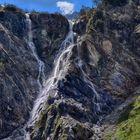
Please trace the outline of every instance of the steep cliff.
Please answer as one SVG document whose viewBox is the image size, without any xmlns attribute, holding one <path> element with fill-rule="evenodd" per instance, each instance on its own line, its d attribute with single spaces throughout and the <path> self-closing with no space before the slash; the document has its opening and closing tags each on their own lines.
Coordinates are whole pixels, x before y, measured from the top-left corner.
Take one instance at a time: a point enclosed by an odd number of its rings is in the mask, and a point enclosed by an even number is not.
<svg viewBox="0 0 140 140">
<path fill-rule="evenodd" d="M 61 79 L 58 80 L 57 85 L 48 92 L 50 96 L 39 116 L 40 116 L 33 127 L 31 127 L 31 139 L 74 139 L 78 140 L 97 139 L 105 139 L 102 135 L 104 130 L 107 133 L 106 129 L 113 125 L 115 128 L 115 123 L 139 94 L 139 83 L 140 77 L 139 73 L 140 69 L 139 46 L 140 42 L 139 35 L 139 23 L 140 25 L 139 17 L 140 13 L 139 8 L 139 1 L 134 1 L 130 2 L 124 2 L 117 5 L 114 4 L 103 7 L 102 6 L 92 11 L 94 12 L 88 20 L 87 17 L 83 17 L 77 21 L 74 26 L 74 30 L 79 36 L 79 38 L 75 44 L 71 47 L 70 53 L 64 55 L 63 61 L 68 58 L 69 66 L 65 65 L 68 69 Z M 107 115 L 110 120 L 105 119 Z M 55 93 L 57 92 L 57 96 L 54 97 Z M 111 116 L 114 112 L 115 116 Z M 111 115 L 110 114 L 113 111 Z"/>
<path fill-rule="evenodd" d="M 139 136 L 138 131 L 134 132 L 133 121 L 139 130 L 138 122 L 139 124 L 139 100 L 140 90 L 139 86 L 140 82 L 140 57 L 139 53 L 140 35 L 140 4 L 139 0 L 128 1 L 116 3 L 103 3 L 97 8 L 90 11 L 90 15 L 85 15 L 78 19 L 73 26 L 62 16 L 57 14 L 37 13 L 32 13 L 28 16 L 31 23 L 31 29 L 25 13 L 20 10 L 10 10 L 6 8 L 1 8 L 0 13 L 0 72 L 0 94 L 1 98 L 0 107 L 0 139 L 5 138 L 12 140 L 18 139 L 20 135 L 24 136 L 20 139 L 43 140 L 102 140 L 115 138 L 118 140 L 128 138 L 130 131 L 126 133 L 125 129 L 131 129 L 131 139 L 139 140 Z M 39 65 L 37 59 L 44 63 L 44 76 L 42 73 L 38 79 L 39 71 Z M 31 43 L 36 49 L 36 58 L 30 47 L 29 38 L 29 28 L 32 33 Z M 23 133 L 17 131 L 24 127 L 25 128 Z M 38 80 L 42 86 L 40 90 Z"/>
<path fill-rule="evenodd" d="M 29 118 L 29 115 L 32 109 L 34 101 L 39 93 L 39 86 L 37 80 L 38 75 L 39 71 L 38 66 L 39 65 L 29 45 L 28 36 L 28 22 L 27 24 L 25 13 L 22 11 L 12 7 L 4 7 L 6 8 L 1 7 L 0 12 L 0 139 L 7 137 L 13 133 L 11 132 L 17 128 L 22 127 Z M 31 14 L 32 17 L 36 22 L 33 27 L 32 31 L 37 32 L 35 35 L 40 37 L 37 45 L 43 50 L 42 53 L 45 52 L 44 55 L 40 54 L 37 47 L 37 53 L 40 59 L 46 63 L 45 68 L 45 74 L 47 79 L 47 73 L 52 69 L 50 69 L 53 62 L 52 58 L 59 49 L 61 43 L 64 39 L 68 31 L 69 26 L 67 20 L 60 15 L 43 13 L 45 14 L 36 14 L 38 15 Z M 49 33 L 48 26 L 50 25 L 50 21 L 54 27 L 59 27 L 59 30 L 51 27 L 51 32 L 54 36 L 53 38 Z M 44 42 L 40 42 L 44 35 L 45 33 Z M 51 56 L 50 52 L 53 52 L 53 55 Z M 44 50 L 42 49 L 45 45 Z M 59 23 L 58 21 L 59 18 Z"/>
</svg>

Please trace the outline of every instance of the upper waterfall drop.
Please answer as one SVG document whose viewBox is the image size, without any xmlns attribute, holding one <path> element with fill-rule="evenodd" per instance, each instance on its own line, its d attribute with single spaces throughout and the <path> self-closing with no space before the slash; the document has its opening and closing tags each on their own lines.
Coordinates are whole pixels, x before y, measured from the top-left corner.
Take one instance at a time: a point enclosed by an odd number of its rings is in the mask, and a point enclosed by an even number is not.
<svg viewBox="0 0 140 140">
<path fill-rule="evenodd" d="M 66 50 L 66 48 L 73 44 L 74 44 L 74 38 L 76 33 L 73 32 L 73 26 L 74 22 L 70 20 L 68 21 L 69 23 L 69 31 L 65 39 L 62 43 L 58 53 L 57 56 L 57 58 L 61 55 L 62 51 Z"/>
<path fill-rule="evenodd" d="M 39 87 L 40 93 L 41 91 L 43 86 L 42 86 L 44 82 L 44 80 L 43 80 L 45 77 L 44 71 L 45 67 L 45 65 L 43 61 L 41 61 L 37 53 L 35 45 L 33 41 L 32 26 L 32 22 L 30 18 L 30 14 L 28 13 L 26 13 L 26 19 L 28 26 L 28 44 L 32 52 L 38 63 L 39 67 L 39 71 L 38 75 L 37 80 Z"/>
</svg>

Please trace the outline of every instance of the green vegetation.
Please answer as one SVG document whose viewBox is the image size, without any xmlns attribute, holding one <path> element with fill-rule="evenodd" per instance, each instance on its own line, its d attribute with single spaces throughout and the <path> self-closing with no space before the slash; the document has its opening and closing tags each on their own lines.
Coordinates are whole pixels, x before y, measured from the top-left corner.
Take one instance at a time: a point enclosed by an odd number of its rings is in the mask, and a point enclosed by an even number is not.
<svg viewBox="0 0 140 140">
<path fill-rule="evenodd" d="M 136 101 L 132 104 L 132 107 L 130 111 L 130 108 L 128 109 L 120 119 L 116 130 L 114 134 L 110 133 L 108 133 L 106 139 L 110 139 L 115 138 L 115 140 L 140 140 L 140 96 L 139 96 Z"/>
<path fill-rule="evenodd" d="M 53 140 L 57 139 L 58 137 L 58 140 L 67 140 L 68 136 L 67 133 L 67 129 L 63 128 L 62 122 L 63 124 L 63 122 L 61 118 L 61 113 L 57 104 L 51 104 L 51 101 L 52 99 L 49 95 L 48 100 L 43 111 L 39 114 L 39 118 L 35 125 L 35 126 L 32 131 L 31 135 L 32 139 L 35 135 L 37 131 L 38 133 L 39 131 L 41 139 L 44 140 L 45 140 L 49 132 L 48 129 L 49 126 L 47 125 L 54 125 L 53 136 Z M 53 116 L 53 119 L 48 117 L 49 115 Z"/>
<path fill-rule="evenodd" d="M 48 101 L 45 106 L 45 109 L 39 114 L 39 118 L 34 127 L 32 131 L 31 136 L 35 136 L 33 135 L 37 132 L 35 131 L 40 131 L 40 132 L 42 136 L 43 138 L 45 134 L 44 135 L 43 131 L 45 128 L 46 123 L 48 118 L 47 117 L 49 113 L 52 114 L 50 113 L 55 112 L 56 108 L 56 106 L 54 104 L 48 105 Z"/>
<path fill-rule="evenodd" d="M 56 118 L 56 123 L 54 131 L 54 138 L 53 139 L 57 138 L 59 134 L 59 132 L 63 133 L 61 131 L 63 130 L 62 125 L 62 119 L 61 121 L 59 114 Z"/>
</svg>

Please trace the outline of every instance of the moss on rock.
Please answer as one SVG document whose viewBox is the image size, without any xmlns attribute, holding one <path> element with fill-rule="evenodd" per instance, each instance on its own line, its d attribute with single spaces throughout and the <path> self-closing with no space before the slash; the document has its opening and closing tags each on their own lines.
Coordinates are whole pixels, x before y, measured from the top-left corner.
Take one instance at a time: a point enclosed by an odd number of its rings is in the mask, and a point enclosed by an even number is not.
<svg viewBox="0 0 140 140">
<path fill-rule="evenodd" d="M 124 114 L 126 115 L 124 115 L 120 118 L 119 123 L 117 127 L 117 128 L 114 133 L 109 132 L 106 136 L 106 139 L 124 140 L 139 140 L 140 138 L 140 95 L 132 105 L 132 109 L 130 110 L 129 111 L 130 107 Z"/>
</svg>

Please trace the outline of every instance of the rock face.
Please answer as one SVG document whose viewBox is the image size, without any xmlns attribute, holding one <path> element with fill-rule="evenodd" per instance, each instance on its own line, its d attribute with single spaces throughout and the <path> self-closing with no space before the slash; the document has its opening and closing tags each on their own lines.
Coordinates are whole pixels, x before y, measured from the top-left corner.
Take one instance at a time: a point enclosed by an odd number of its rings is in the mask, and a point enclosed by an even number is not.
<svg viewBox="0 0 140 140">
<path fill-rule="evenodd" d="M 22 11 L 11 11 L 7 8 L 1 8 L 0 13 L 0 100 L 1 98 L 0 105 L 0 139 L 7 137 L 12 134 L 12 131 L 21 126 L 25 124 L 25 122 L 29 119 L 29 115 L 33 106 L 33 103 L 39 92 L 39 86 L 37 82 L 38 72 L 38 64 L 28 44 L 28 26 L 25 15 Z M 43 49 L 43 45 L 49 46 L 49 51 L 55 53 L 59 48 L 62 41 L 65 37 L 68 31 L 69 26 L 67 20 L 63 17 L 59 15 L 55 15 L 44 14 L 44 16 L 38 15 L 35 20 L 36 22 L 33 27 L 36 32 L 39 31 L 36 35 L 42 37 L 41 31 L 42 29 L 45 34 L 48 30 L 47 26 L 48 27 L 53 20 L 53 26 L 59 26 L 59 30 L 56 28 L 51 28 L 51 32 L 53 35 L 57 34 L 58 36 L 53 37 L 49 34 L 47 34 L 43 44 L 38 43 L 39 47 Z M 47 65 L 48 61 L 51 66 L 53 63 L 52 58 L 46 53 L 44 58 L 38 51 L 39 56 Z M 46 64 L 46 77 L 49 70 Z M 37 23 L 41 21 L 39 25 L 36 25 Z M 48 45 L 47 42 L 53 42 Z M 32 14 L 32 18 L 36 18 Z M 57 21 L 59 17 L 59 23 Z"/>
<path fill-rule="evenodd" d="M 51 70 L 52 69 L 52 65 L 56 55 L 58 52 L 60 48 L 62 42 L 65 38 L 69 30 L 69 24 L 66 18 L 65 18 L 61 15 L 57 14 L 59 15 L 54 14 L 34 13 L 31 16 L 32 24 L 33 40 L 37 49 L 39 55 L 41 59 L 45 62 L 47 71 Z"/>
<path fill-rule="evenodd" d="M 86 28 L 88 21 L 86 18 L 82 18 L 77 21 L 76 22 L 73 27 L 74 32 L 75 32 L 80 36 L 84 34 L 85 34 L 86 30 Z"/>
<path fill-rule="evenodd" d="M 64 61 L 68 59 L 68 65 L 64 66 L 68 68 L 62 77 L 56 77 L 57 83 L 48 91 L 47 89 L 49 95 L 48 99 L 42 109 L 39 113 L 39 117 L 36 121 L 35 125 L 31 126 L 31 139 L 48 139 L 46 138 L 55 139 L 91 139 L 94 134 L 94 130 L 92 129 L 93 125 L 99 121 L 101 117 L 111 111 L 114 103 L 107 91 L 104 90 L 98 87 L 98 85 L 94 85 L 93 81 L 91 80 L 94 76 L 92 67 L 97 65 L 100 58 L 99 54 L 94 47 L 89 41 L 82 39 L 80 43 L 67 49 L 72 53 L 67 53 L 63 55 L 64 57 Z M 82 135 L 80 131 L 85 131 L 86 134 Z M 63 61 L 61 65 L 63 66 Z M 58 70 L 58 75 L 60 74 Z M 61 68 L 65 69 L 64 67 Z"/>
<path fill-rule="evenodd" d="M 24 12 L 16 12 L 1 10 L 0 15 L 0 67 L 0 95 L 1 99 L 0 106 L 0 139 L 9 137 L 14 130 L 21 128 L 26 123 L 29 118 L 29 114 L 34 107 L 38 104 L 35 114 L 35 119 L 31 120 L 35 123 L 27 124 L 26 130 L 30 139 L 33 140 L 88 140 L 105 139 L 102 134 L 104 124 L 108 126 L 117 123 L 115 122 L 122 114 L 117 113 L 119 117 L 111 117 L 115 120 L 114 122 L 108 121 L 106 123 L 106 116 L 110 117 L 119 108 L 122 107 L 122 112 L 130 105 L 133 100 L 130 98 L 140 94 L 138 89 L 140 82 L 140 57 L 139 53 L 140 36 L 139 32 L 140 20 L 139 1 L 133 1 L 117 5 L 109 5 L 104 8 L 102 6 L 96 9 L 90 17 L 85 20 L 80 20 L 73 25 L 73 29 L 79 36 L 76 42 L 73 42 L 71 36 L 75 35 L 70 31 L 70 39 L 66 38 L 67 42 L 62 42 L 68 33 L 69 26 L 67 21 L 63 16 L 55 14 L 44 14 L 32 13 L 30 16 L 32 24 L 33 41 L 37 50 L 37 54 L 41 60 L 45 63 L 45 75 L 46 83 L 40 93 L 37 82 L 38 72 L 38 64 L 28 45 L 28 29 Z M 36 99 L 36 101 L 33 107 L 33 103 Z M 42 95 L 37 97 L 37 95 Z"/>
</svg>

